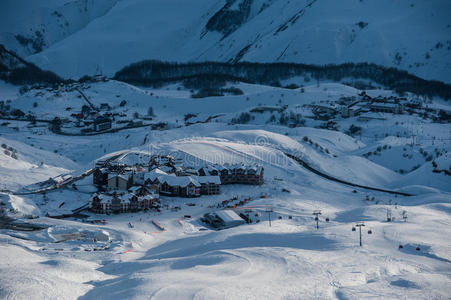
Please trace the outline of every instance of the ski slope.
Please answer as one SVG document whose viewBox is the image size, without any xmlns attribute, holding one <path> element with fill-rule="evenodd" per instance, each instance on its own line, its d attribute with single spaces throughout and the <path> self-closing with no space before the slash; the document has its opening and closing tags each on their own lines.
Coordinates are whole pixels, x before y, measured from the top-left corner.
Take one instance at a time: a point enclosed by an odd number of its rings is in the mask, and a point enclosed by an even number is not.
<svg viewBox="0 0 451 300">
<path fill-rule="evenodd" d="M 7 219 L 0 215 L 0 256 L 0 299 L 44 298 L 49 299 L 235 299 L 239 298 L 256 299 L 368 299 L 373 298 L 446 299 L 450 296 L 451 254 L 451 195 L 449 175 L 432 172 L 432 165 L 408 136 L 415 131 L 423 152 L 433 155 L 439 169 L 449 169 L 449 124 L 434 123 L 414 115 L 395 116 L 390 120 L 360 123 L 354 118 L 336 120 L 340 131 L 315 128 L 321 121 L 306 118 L 306 127 L 291 128 L 275 123 L 266 123 L 270 115 L 258 114 L 246 124 L 230 124 L 233 118 L 256 107 L 286 105 L 288 109 L 306 115 L 303 105 L 318 101 L 335 101 L 343 96 L 354 96 L 360 91 L 338 84 L 307 85 L 303 94 L 299 91 L 238 83 L 245 95 L 195 99 L 179 84 L 157 89 L 144 89 L 114 81 L 88 84 L 82 90 L 96 106 L 109 102 L 111 111 L 133 116 L 134 112 L 145 115 L 149 106 L 153 107 L 156 122 L 168 122 L 168 129 L 160 131 L 142 127 L 91 136 L 69 136 L 53 134 L 47 127 L 37 128 L 30 126 L 28 121 L 12 121 L 0 127 L 0 143 L 16 149 L 17 160 L 0 151 L 1 188 L 16 191 L 35 188 L 50 177 L 68 173 L 78 175 L 94 166 L 96 160 L 120 155 L 121 161 L 131 163 L 153 154 L 170 154 L 182 160 L 185 166 L 202 166 L 207 163 L 258 164 L 264 167 L 265 181 L 262 186 L 222 185 L 220 194 L 191 199 L 161 196 L 163 211 L 105 215 L 86 212 L 90 220 L 101 220 L 99 225 L 73 218 L 53 219 L 45 216 L 67 214 L 89 202 L 96 189 L 90 176 L 75 182 L 77 190 L 70 186 L 43 194 L 19 195 L 0 193 L 1 206 L 8 217 L 46 227 L 38 231 L 19 231 L 1 228 Z M 13 108 L 34 112 L 40 118 L 68 117 L 84 104 L 76 91 L 62 91 L 33 90 L 20 96 L 13 88 L 7 90 Z M 216 232 L 206 227 L 199 219 L 233 197 L 231 205 L 250 198 L 244 206 L 237 206 L 236 213 L 248 213 L 254 223 Z M 348 186 L 317 176 L 283 153 L 294 153 L 322 172 L 346 181 L 415 194 L 407 197 Z M 215 114 L 222 114 L 212 122 L 184 126 L 184 114 L 196 112 L 199 119 Z M 351 123 L 362 126 L 363 134 L 352 136 L 345 134 Z M 363 246 L 359 248 L 359 233 L 351 229 L 358 222 L 363 222 Z M 402 175 L 395 170 L 420 163 L 420 168 Z M 318 230 L 312 214 L 314 210 L 321 210 Z M 368 93 L 392 95 L 390 91 L 375 90 Z M 431 105 L 448 105 L 435 99 Z M 378 153 L 367 157 L 361 156 L 369 151 Z M 394 219 L 387 223 L 388 210 Z M 128 101 L 124 108 L 119 105 L 122 100 Z M 153 220 L 161 225 L 164 231 L 154 225 Z M 265 211 L 273 208 L 271 216 Z"/>
</svg>

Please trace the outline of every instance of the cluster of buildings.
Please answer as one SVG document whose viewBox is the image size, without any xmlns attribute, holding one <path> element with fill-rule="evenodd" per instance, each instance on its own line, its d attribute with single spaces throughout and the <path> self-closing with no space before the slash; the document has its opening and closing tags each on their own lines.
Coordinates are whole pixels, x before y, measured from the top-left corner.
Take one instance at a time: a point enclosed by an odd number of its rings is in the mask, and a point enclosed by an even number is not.
<svg viewBox="0 0 451 300">
<path fill-rule="evenodd" d="M 159 195 L 144 187 L 134 187 L 129 191 L 119 192 L 115 191 L 111 193 L 97 193 L 92 199 L 90 205 L 90 210 L 96 213 L 104 213 L 108 214 L 113 213 L 118 213 L 135 212 L 145 210 L 151 210 L 160 211 L 160 204 Z"/>
<path fill-rule="evenodd" d="M 401 98 L 393 96 L 385 97 L 381 96 L 375 97 L 371 97 L 364 92 L 363 92 L 357 97 L 342 97 L 336 103 L 332 103 L 329 105 L 312 105 L 312 112 L 315 118 L 321 120 L 329 120 L 338 116 L 345 118 L 359 116 L 359 121 L 367 121 L 373 119 L 378 119 L 378 113 L 404 114 L 405 107 L 410 107 L 419 105 L 421 108 L 421 102 L 416 102 L 408 101 L 407 98 L 401 97 Z"/>
<path fill-rule="evenodd" d="M 93 184 L 105 192 L 97 195 L 92 199 L 91 210 L 95 212 L 104 213 L 131 212 L 144 209 L 158 209 L 156 205 L 159 201 L 159 195 L 179 197 L 198 197 L 202 195 L 216 195 L 220 193 L 220 186 L 224 184 L 247 184 L 258 185 L 263 183 L 264 177 L 264 168 L 260 166 L 248 166 L 240 164 L 232 165 L 207 165 L 200 168 L 187 168 L 183 166 L 182 162 L 169 155 L 154 155 L 145 163 L 136 163 L 123 159 L 113 163 L 100 162 L 96 167 L 93 173 Z"/>
</svg>

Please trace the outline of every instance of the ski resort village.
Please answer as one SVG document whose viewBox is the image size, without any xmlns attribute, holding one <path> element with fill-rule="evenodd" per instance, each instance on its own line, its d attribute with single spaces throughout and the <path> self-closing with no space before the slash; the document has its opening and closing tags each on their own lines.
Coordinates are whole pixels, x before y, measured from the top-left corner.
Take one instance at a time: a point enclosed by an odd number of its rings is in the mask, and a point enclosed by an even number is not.
<svg viewBox="0 0 451 300">
<path fill-rule="evenodd" d="M 387 1 L 279 0 L 101 0 L 55 0 L 42 1 L 0 0 L 0 299 L 341 299 L 451 299 L 451 2 L 436 0 Z"/>
<path fill-rule="evenodd" d="M 102 168 L 96 168 L 93 173 L 93 182 L 101 192 L 93 197 L 90 204 L 90 210 L 97 213 L 115 213 L 134 212 L 151 209 L 161 212 L 161 204 L 159 200 L 159 194 L 175 197 L 199 197 L 203 195 L 215 195 L 220 194 L 220 184 L 263 184 L 263 167 L 238 165 L 212 166 L 203 167 L 198 170 L 192 167 L 184 167 L 181 160 L 175 161 L 171 155 L 147 157 L 136 153 L 126 153 L 116 161 L 100 161 L 95 164 Z M 232 207 L 236 208 L 237 204 Z"/>
</svg>

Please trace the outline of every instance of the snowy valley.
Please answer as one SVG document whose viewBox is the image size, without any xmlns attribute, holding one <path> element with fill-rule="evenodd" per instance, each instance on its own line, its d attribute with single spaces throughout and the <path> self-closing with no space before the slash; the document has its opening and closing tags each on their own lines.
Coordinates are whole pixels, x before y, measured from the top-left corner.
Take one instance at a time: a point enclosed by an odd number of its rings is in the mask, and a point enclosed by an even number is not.
<svg viewBox="0 0 451 300">
<path fill-rule="evenodd" d="M 185 1 L 101 0 L 4 1 L 0 5 L 0 257 L 0 299 L 449 299 L 451 291 L 451 109 L 449 20 L 445 17 L 450 8 L 446 1 L 299 1 L 269 0 Z"/>
</svg>

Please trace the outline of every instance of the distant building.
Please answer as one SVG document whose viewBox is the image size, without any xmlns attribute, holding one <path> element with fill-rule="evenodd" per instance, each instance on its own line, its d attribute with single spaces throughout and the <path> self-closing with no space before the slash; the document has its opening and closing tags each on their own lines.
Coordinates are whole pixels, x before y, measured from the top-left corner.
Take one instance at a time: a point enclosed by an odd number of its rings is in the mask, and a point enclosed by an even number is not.
<svg viewBox="0 0 451 300">
<path fill-rule="evenodd" d="M 133 178 L 131 173 L 128 173 L 124 174 L 109 174 L 108 181 L 108 189 L 113 190 L 115 189 L 120 190 L 126 190 L 130 188 L 133 182 Z"/>
<path fill-rule="evenodd" d="M 203 220 L 205 222 L 218 229 L 224 229 L 234 227 L 241 225 L 245 223 L 245 220 L 238 215 L 235 211 L 231 210 L 220 210 L 222 211 L 218 211 L 210 213 L 204 215 Z"/>
<path fill-rule="evenodd" d="M 134 194 L 129 194 L 119 195 L 117 192 L 112 195 L 100 194 L 95 195 L 91 200 L 90 204 L 90 208 L 91 212 L 108 214 L 113 213 L 120 213 L 135 212 L 140 210 L 144 210 L 151 209 L 159 210 L 160 206 L 159 198 L 157 194 L 150 193 L 144 196 L 138 196 Z"/>
<path fill-rule="evenodd" d="M 134 174 L 134 183 L 144 186 L 149 189 L 153 190 L 165 195 L 185 197 L 196 197 L 201 194 L 206 195 L 220 194 L 220 186 L 221 182 L 219 176 L 199 176 L 193 175 L 177 176 L 174 174 L 169 174 L 158 168 L 157 168 L 149 172 L 141 172 Z M 197 174 L 198 170 L 191 170 Z"/>
<path fill-rule="evenodd" d="M 200 193 L 203 195 L 213 195 L 220 194 L 220 189 L 221 181 L 219 176 L 198 176 L 200 177 L 196 177 L 197 181 L 199 182 L 201 186 Z"/>
<path fill-rule="evenodd" d="M 176 176 L 166 175 L 168 176 L 163 176 L 159 178 L 160 184 L 160 194 L 169 196 L 188 197 L 199 197 L 201 193 L 201 184 L 196 180 L 190 176 Z"/>
<path fill-rule="evenodd" d="M 101 103 L 100 108 L 100 110 L 111 110 L 111 106 L 107 103 Z"/>
<path fill-rule="evenodd" d="M 260 113 L 269 112 L 279 112 L 279 113 L 283 111 L 284 109 L 283 107 L 273 106 L 259 106 L 251 109 L 250 112 Z"/>
<path fill-rule="evenodd" d="M 314 114 L 316 119 L 323 120 L 328 120 L 334 117 L 337 113 L 337 112 L 334 108 L 327 106 L 318 105 L 314 105 L 312 109 L 313 114 Z"/>
<path fill-rule="evenodd" d="M 212 166 L 207 166 L 199 169 L 198 172 L 199 176 L 218 176 L 219 174 L 219 173 L 218 169 Z"/>
<path fill-rule="evenodd" d="M 158 168 L 156 168 L 149 172 L 138 172 L 134 174 L 134 180 L 133 178 L 134 183 L 140 185 L 144 185 L 152 183 L 160 176 L 164 175 L 168 175 L 167 173 Z"/>
<path fill-rule="evenodd" d="M 402 114 L 403 112 L 403 108 L 401 104 L 393 103 L 379 102 L 375 102 L 371 104 L 370 105 L 370 110 L 374 112 L 388 113 L 397 114 Z"/>
<path fill-rule="evenodd" d="M 363 122 L 367 122 L 373 120 L 385 120 L 387 119 L 385 115 L 383 113 L 369 112 L 370 113 L 361 114 L 358 118 L 357 120 Z"/>
<path fill-rule="evenodd" d="M 103 131 L 112 128 L 112 123 L 111 119 L 108 118 L 103 116 L 98 116 L 100 117 L 95 118 L 93 123 L 93 127 L 94 131 Z"/>
<path fill-rule="evenodd" d="M 151 128 L 153 129 L 151 130 L 165 130 L 167 127 L 167 123 L 161 122 L 160 123 L 152 124 Z"/>
<path fill-rule="evenodd" d="M 235 183 L 242 184 L 253 184 L 258 185 L 263 184 L 264 178 L 264 168 L 261 166 L 253 166 L 235 165 L 229 166 L 231 165 L 225 165 L 220 167 L 219 168 L 219 173 L 221 184 L 231 184 Z"/>
<path fill-rule="evenodd" d="M 108 178 L 109 172 L 107 168 L 96 168 L 93 173 L 93 184 L 98 185 L 107 185 L 108 183 Z"/>
<path fill-rule="evenodd" d="M 357 109 L 355 109 L 351 107 L 346 106 L 342 106 L 340 111 L 343 118 L 347 118 L 356 116 L 358 113 L 357 114 Z"/>
</svg>

